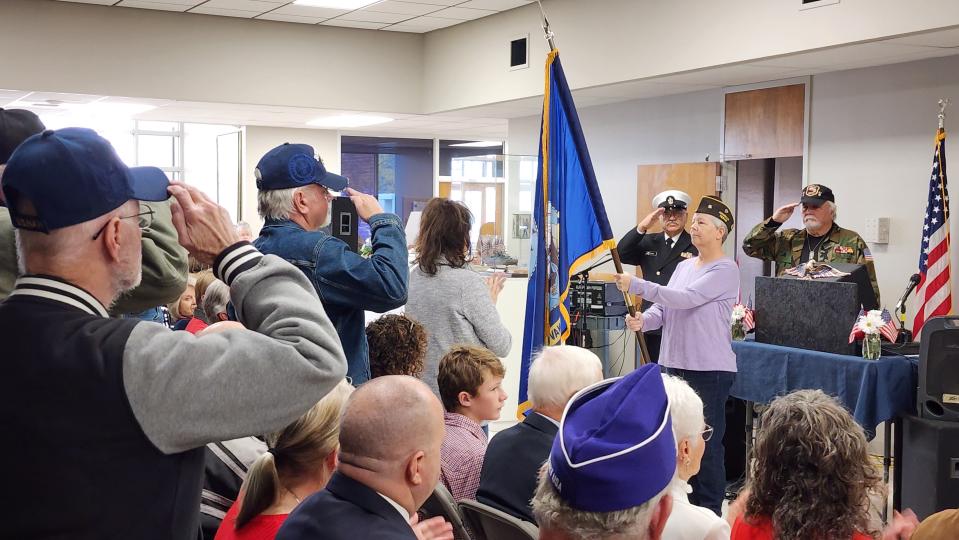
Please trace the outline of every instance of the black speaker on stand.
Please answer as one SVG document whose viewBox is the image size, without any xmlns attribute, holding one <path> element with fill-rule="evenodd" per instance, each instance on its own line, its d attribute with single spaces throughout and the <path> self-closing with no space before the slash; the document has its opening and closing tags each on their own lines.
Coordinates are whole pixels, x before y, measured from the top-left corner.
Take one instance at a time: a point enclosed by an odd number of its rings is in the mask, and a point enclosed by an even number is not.
<svg viewBox="0 0 959 540">
<path fill-rule="evenodd" d="M 955 316 L 930 318 L 923 326 L 921 334 L 919 369 L 919 381 L 917 395 L 917 410 L 920 417 L 928 419 L 959 422 L 959 317 Z"/>
</svg>

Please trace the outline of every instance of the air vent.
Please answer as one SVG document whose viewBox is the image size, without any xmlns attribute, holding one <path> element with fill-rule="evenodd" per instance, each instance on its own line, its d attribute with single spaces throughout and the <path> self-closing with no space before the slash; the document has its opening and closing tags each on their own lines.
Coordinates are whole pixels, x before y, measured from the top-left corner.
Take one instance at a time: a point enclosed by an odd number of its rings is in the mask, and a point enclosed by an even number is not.
<svg viewBox="0 0 959 540">
<path fill-rule="evenodd" d="M 831 5 L 839 4 L 840 0 L 799 0 L 800 4 L 799 10 L 803 10 L 821 7 Z"/>
<path fill-rule="evenodd" d="M 525 34 L 511 39 L 509 45 L 509 70 L 514 70 L 523 69 L 528 67 L 528 54 L 529 50 L 528 43 L 529 35 Z"/>
</svg>

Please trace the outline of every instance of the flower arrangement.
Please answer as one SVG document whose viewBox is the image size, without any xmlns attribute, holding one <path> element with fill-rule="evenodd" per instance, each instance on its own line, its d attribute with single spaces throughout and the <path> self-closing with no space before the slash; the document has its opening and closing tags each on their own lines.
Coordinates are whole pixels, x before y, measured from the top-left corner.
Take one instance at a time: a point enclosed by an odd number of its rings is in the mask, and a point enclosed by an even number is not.
<svg viewBox="0 0 959 540">
<path fill-rule="evenodd" d="M 735 304 L 732 310 L 731 317 L 731 324 L 732 340 L 744 341 L 746 333 L 754 327 L 753 313 L 751 309 L 742 304 Z"/>
<path fill-rule="evenodd" d="M 850 335 L 850 343 L 861 337 L 863 341 L 862 348 L 862 354 L 863 358 L 872 360 L 877 359 L 881 356 L 881 340 L 883 336 L 891 342 L 895 342 L 898 334 L 896 327 L 888 310 L 870 310 L 869 312 L 861 311 Z"/>
</svg>

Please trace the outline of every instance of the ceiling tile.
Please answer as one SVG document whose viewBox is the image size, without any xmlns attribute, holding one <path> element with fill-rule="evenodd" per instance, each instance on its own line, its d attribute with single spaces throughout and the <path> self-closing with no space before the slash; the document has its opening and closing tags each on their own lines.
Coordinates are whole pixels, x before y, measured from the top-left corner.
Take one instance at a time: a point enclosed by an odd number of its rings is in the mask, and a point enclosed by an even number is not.
<svg viewBox="0 0 959 540">
<path fill-rule="evenodd" d="M 532 2 L 528 0 L 471 0 L 457 6 L 462 8 L 479 9 L 502 11 L 524 6 Z"/>
<path fill-rule="evenodd" d="M 330 19 L 320 24 L 324 26 L 333 26 L 353 28 L 364 29 L 370 29 L 374 30 L 384 28 L 385 23 L 358 21 L 354 21 L 339 19 Z"/>
<path fill-rule="evenodd" d="M 464 3 L 467 0 L 406 0 L 412 3 L 417 3 L 434 5 L 447 6 L 453 6 Z"/>
<path fill-rule="evenodd" d="M 256 17 L 257 20 L 266 20 L 288 22 L 310 24 L 315 24 L 323 21 L 327 19 L 326 17 L 313 17 L 294 15 L 283 14 L 273 11 Z"/>
<path fill-rule="evenodd" d="M 285 2 L 257 0 L 210 0 L 201 6 L 202 8 L 225 9 L 247 11 L 252 11 L 261 14 L 277 8 Z"/>
<path fill-rule="evenodd" d="M 278 9 L 272 11 L 273 14 L 301 16 L 309 17 L 324 18 L 324 19 L 338 16 L 346 13 L 350 10 L 327 8 L 289 4 L 283 6 Z"/>
<path fill-rule="evenodd" d="M 403 14 L 396 14 L 367 11 L 354 11 L 336 18 L 339 20 L 347 20 L 373 22 L 380 22 L 386 24 L 400 22 L 412 18 L 412 16 Z"/>
<path fill-rule="evenodd" d="M 392 0 L 387 0 L 364 8 L 357 11 L 370 11 L 387 13 L 406 14 L 416 16 L 422 15 L 443 9 L 443 6 L 434 5 Z"/>
<path fill-rule="evenodd" d="M 213 8 L 209 7 L 204 4 L 189 10 L 188 13 L 193 13 L 213 15 L 234 17 L 243 18 L 251 18 L 260 14 L 260 11 L 253 11 Z"/>
<path fill-rule="evenodd" d="M 461 20 L 435 17 L 431 16 L 421 16 L 406 21 L 394 26 L 414 27 L 424 29 L 426 31 L 430 31 L 455 25 L 464 22 Z M 417 30 L 409 30 L 412 31 L 419 31 Z"/>
<path fill-rule="evenodd" d="M 456 7 L 451 7 L 431 14 L 432 16 L 464 20 L 471 20 L 481 18 L 495 13 L 495 11 L 489 10 L 471 9 Z"/>
<path fill-rule="evenodd" d="M 166 2 L 160 2 L 140 0 L 124 0 L 116 5 L 122 7 L 161 10 L 182 12 L 191 7 L 195 3 L 187 4 L 181 4 Z"/>
</svg>

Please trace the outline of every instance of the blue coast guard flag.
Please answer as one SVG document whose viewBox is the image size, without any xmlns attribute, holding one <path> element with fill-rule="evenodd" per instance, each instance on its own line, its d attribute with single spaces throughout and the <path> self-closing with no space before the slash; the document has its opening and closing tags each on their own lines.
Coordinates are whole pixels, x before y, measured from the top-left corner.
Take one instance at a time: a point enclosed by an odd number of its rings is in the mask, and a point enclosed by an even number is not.
<svg viewBox="0 0 959 540">
<path fill-rule="evenodd" d="M 573 100 L 557 52 L 554 48 L 547 57 L 545 86 L 537 180 L 534 186 L 534 205 L 531 235 L 531 252 L 519 395 L 519 419 L 530 406 L 527 397 L 528 372 L 531 359 L 541 347 L 562 344 L 570 334 L 569 291 L 571 276 L 587 261 L 615 246 L 612 234 Z"/>
</svg>

